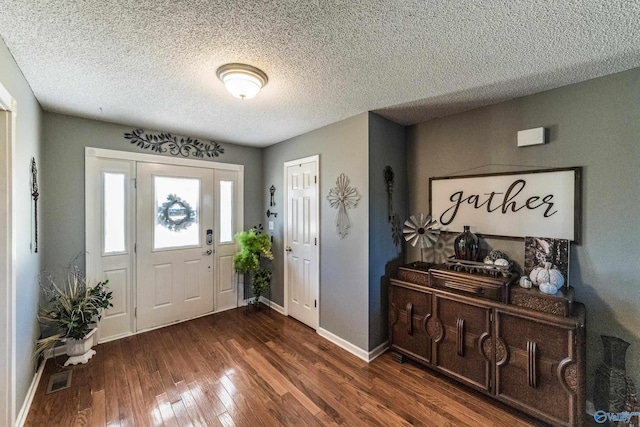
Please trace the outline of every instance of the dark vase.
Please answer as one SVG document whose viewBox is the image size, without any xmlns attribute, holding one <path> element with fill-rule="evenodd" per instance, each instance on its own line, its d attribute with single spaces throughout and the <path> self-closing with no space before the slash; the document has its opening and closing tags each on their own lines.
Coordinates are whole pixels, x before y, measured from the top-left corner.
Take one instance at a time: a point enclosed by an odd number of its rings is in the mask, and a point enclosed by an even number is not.
<svg viewBox="0 0 640 427">
<path fill-rule="evenodd" d="M 604 358 L 603 363 L 596 369 L 595 376 L 595 382 L 597 385 L 594 389 L 594 406 L 596 411 L 600 410 L 608 412 L 615 413 L 623 411 L 628 397 L 628 381 L 630 381 L 626 374 L 625 361 L 625 353 L 630 344 L 622 339 L 611 336 L 601 335 L 604 349 Z"/>
<path fill-rule="evenodd" d="M 455 258 L 470 261 L 475 261 L 478 259 L 479 251 L 479 240 L 477 236 L 470 231 L 470 226 L 464 226 L 464 231 L 455 238 L 454 243 Z"/>
</svg>

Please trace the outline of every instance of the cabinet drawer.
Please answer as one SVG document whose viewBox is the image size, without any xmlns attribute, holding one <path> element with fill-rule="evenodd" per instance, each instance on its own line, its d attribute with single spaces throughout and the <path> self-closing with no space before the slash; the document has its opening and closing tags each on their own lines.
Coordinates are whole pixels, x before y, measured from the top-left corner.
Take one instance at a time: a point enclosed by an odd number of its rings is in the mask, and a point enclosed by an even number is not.
<svg viewBox="0 0 640 427">
<path fill-rule="evenodd" d="M 429 286 L 429 270 L 434 264 L 419 262 L 414 262 L 409 264 L 404 265 L 398 268 L 397 275 L 398 279 L 403 281 L 425 286 Z"/>
<path fill-rule="evenodd" d="M 488 299 L 494 301 L 505 302 L 509 302 L 509 281 L 494 278 L 468 274 L 462 274 L 452 271 L 431 269 L 430 285 L 435 288 L 439 288 L 475 297 Z"/>
<path fill-rule="evenodd" d="M 431 314 L 432 298 L 432 293 L 418 291 L 400 286 L 392 285 L 390 292 L 390 310 L 389 315 L 391 348 L 422 362 L 429 363 L 431 358 L 431 342 L 426 330 L 426 319 Z"/>
</svg>

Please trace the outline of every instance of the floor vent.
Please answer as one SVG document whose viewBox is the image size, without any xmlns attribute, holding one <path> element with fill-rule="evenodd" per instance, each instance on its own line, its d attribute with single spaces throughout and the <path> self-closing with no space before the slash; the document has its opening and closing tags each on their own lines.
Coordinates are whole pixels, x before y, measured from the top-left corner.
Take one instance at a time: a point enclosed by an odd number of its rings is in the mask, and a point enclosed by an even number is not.
<svg viewBox="0 0 640 427">
<path fill-rule="evenodd" d="M 69 388 L 71 384 L 72 374 L 72 370 L 67 370 L 51 375 L 47 388 L 46 394 L 52 393 L 64 389 Z"/>
</svg>

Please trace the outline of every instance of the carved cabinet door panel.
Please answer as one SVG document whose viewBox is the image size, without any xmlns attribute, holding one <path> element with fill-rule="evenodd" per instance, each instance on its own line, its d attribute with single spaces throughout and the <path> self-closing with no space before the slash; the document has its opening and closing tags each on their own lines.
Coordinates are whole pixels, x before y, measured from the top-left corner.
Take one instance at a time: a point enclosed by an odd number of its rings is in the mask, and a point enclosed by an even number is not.
<svg viewBox="0 0 640 427">
<path fill-rule="evenodd" d="M 427 333 L 426 322 L 431 315 L 432 296 L 431 292 L 424 292 L 397 285 L 392 285 L 390 297 L 390 336 L 391 348 L 425 363 L 430 363 L 431 355 L 431 341 Z"/>
<path fill-rule="evenodd" d="M 495 390 L 497 398 L 513 406 L 521 409 L 555 425 L 576 425 L 577 408 L 579 404 L 577 397 L 578 374 L 576 369 L 575 330 L 562 317 L 556 325 L 547 319 L 536 319 L 496 309 L 495 329 L 497 354 L 496 361 L 496 386 Z"/>
<path fill-rule="evenodd" d="M 461 300 L 454 296 L 435 295 L 434 316 L 440 326 L 441 335 L 434 337 L 434 365 L 441 371 L 475 388 L 485 391 L 490 391 L 493 361 L 491 355 L 485 355 L 483 350 L 485 342 L 490 343 L 491 321 L 491 307 L 483 304 Z"/>
</svg>

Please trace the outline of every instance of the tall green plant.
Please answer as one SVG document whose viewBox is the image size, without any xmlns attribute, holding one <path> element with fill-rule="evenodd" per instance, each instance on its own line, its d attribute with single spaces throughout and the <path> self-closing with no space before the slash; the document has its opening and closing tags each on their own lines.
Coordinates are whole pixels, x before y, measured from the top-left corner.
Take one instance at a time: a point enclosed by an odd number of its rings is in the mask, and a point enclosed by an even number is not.
<svg viewBox="0 0 640 427">
<path fill-rule="evenodd" d="M 251 278 L 252 291 L 254 295 L 253 304 L 257 304 L 261 295 L 267 290 L 271 276 L 271 270 L 261 266 L 261 259 L 273 259 L 273 255 L 271 251 L 271 241 L 269 235 L 260 233 L 257 229 L 253 228 L 249 230 L 237 233 L 234 237 L 240 246 L 240 252 L 234 256 L 234 268 L 240 273 L 248 273 Z"/>
</svg>

